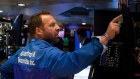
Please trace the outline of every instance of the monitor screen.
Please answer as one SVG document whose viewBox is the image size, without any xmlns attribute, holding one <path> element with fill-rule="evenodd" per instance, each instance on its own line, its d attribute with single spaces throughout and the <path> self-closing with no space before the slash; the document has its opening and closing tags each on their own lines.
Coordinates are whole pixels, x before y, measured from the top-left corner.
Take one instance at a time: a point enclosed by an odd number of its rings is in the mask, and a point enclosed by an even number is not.
<svg viewBox="0 0 140 79">
<path fill-rule="evenodd" d="M 81 71 L 79 73 L 75 74 L 73 79 L 88 79 L 89 74 L 90 70 L 90 67 L 92 66 L 89 66 L 87 67 Z"/>
<path fill-rule="evenodd" d="M 65 30 L 64 29 L 60 31 L 59 32 L 59 37 L 64 38 Z"/>
</svg>

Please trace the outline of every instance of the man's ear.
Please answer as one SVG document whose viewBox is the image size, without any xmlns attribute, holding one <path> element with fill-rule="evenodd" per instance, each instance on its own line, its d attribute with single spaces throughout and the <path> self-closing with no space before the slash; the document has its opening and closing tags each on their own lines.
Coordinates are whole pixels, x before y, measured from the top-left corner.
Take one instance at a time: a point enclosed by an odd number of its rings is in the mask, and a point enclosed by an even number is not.
<svg viewBox="0 0 140 79">
<path fill-rule="evenodd" d="M 37 27 L 35 30 L 38 35 L 39 33 L 39 35 L 43 33 L 43 30 L 41 28 Z"/>
</svg>

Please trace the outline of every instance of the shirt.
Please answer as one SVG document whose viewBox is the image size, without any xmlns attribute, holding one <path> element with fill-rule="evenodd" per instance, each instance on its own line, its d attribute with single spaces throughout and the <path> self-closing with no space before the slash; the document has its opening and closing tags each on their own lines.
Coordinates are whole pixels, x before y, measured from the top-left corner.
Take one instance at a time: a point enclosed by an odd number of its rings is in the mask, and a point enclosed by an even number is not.
<svg viewBox="0 0 140 79">
<path fill-rule="evenodd" d="M 17 54 L 14 55 L 1 66 L 0 69 L 2 77 L 2 79 L 67 79 L 67 75 L 68 76 L 75 74 L 79 72 L 83 69 L 85 68 L 93 62 L 101 53 L 103 49 L 103 47 L 101 43 L 96 39 L 94 39 L 89 43 L 83 46 L 82 48 L 72 52 L 65 52 L 53 46 L 47 42 L 46 41 L 35 38 L 31 40 L 31 41 L 26 47 L 22 48 L 15 53 Z"/>
</svg>

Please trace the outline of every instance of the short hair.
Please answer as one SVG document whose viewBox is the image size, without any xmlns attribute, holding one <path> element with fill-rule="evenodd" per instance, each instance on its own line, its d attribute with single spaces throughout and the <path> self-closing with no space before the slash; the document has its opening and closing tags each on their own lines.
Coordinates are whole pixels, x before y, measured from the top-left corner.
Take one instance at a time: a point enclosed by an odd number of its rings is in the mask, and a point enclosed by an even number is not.
<svg viewBox="0 0 140 79">
<path fill-rule="evenodd" d="M 77 32 L 77 34 L 83 37 L 86 37 L 87 35 L 87 30 L 83 29 L 78 29 Z"/>
<path fill-rule="evenodd" d="M 51 15 L 50 12 L 46 11 L 43 11 L 37 14 L 35 14 L 32 16 L 31 17 L 28 22 L 28 32 L 30 33 L 31 37 L 32 37 L 35 32 L 36 27 L 44 26 L 43 25 L 43 24 L 42 20 L 40 16 L 43 15 Z"/>
</svg>

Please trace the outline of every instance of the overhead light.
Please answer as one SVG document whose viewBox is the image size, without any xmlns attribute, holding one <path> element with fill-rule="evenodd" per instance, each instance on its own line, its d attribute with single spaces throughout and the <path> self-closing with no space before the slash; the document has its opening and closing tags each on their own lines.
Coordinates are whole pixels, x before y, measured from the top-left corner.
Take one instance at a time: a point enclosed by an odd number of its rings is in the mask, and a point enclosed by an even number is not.
<svg viewBox="0 0 140 79">
<path fill-rule="evenodd" d="M 82 25 L 86 25 L 86 22 L 82 22 Z"/>
<path fill-rule="evenodd" d="M 19 3 L 18 6 L 25 6 L 25 4 L 21 3 Z"/>
<path fill-rule="evenodd" d="M 4 10 L 0 10 L 0 13 L 4 12 L 2 11 Z"/>
<path fill-rule="evenodd" d="M 86 25 L 86 20 L 84 19 L 83 18 L 82 25 Z"/>
</svg>

